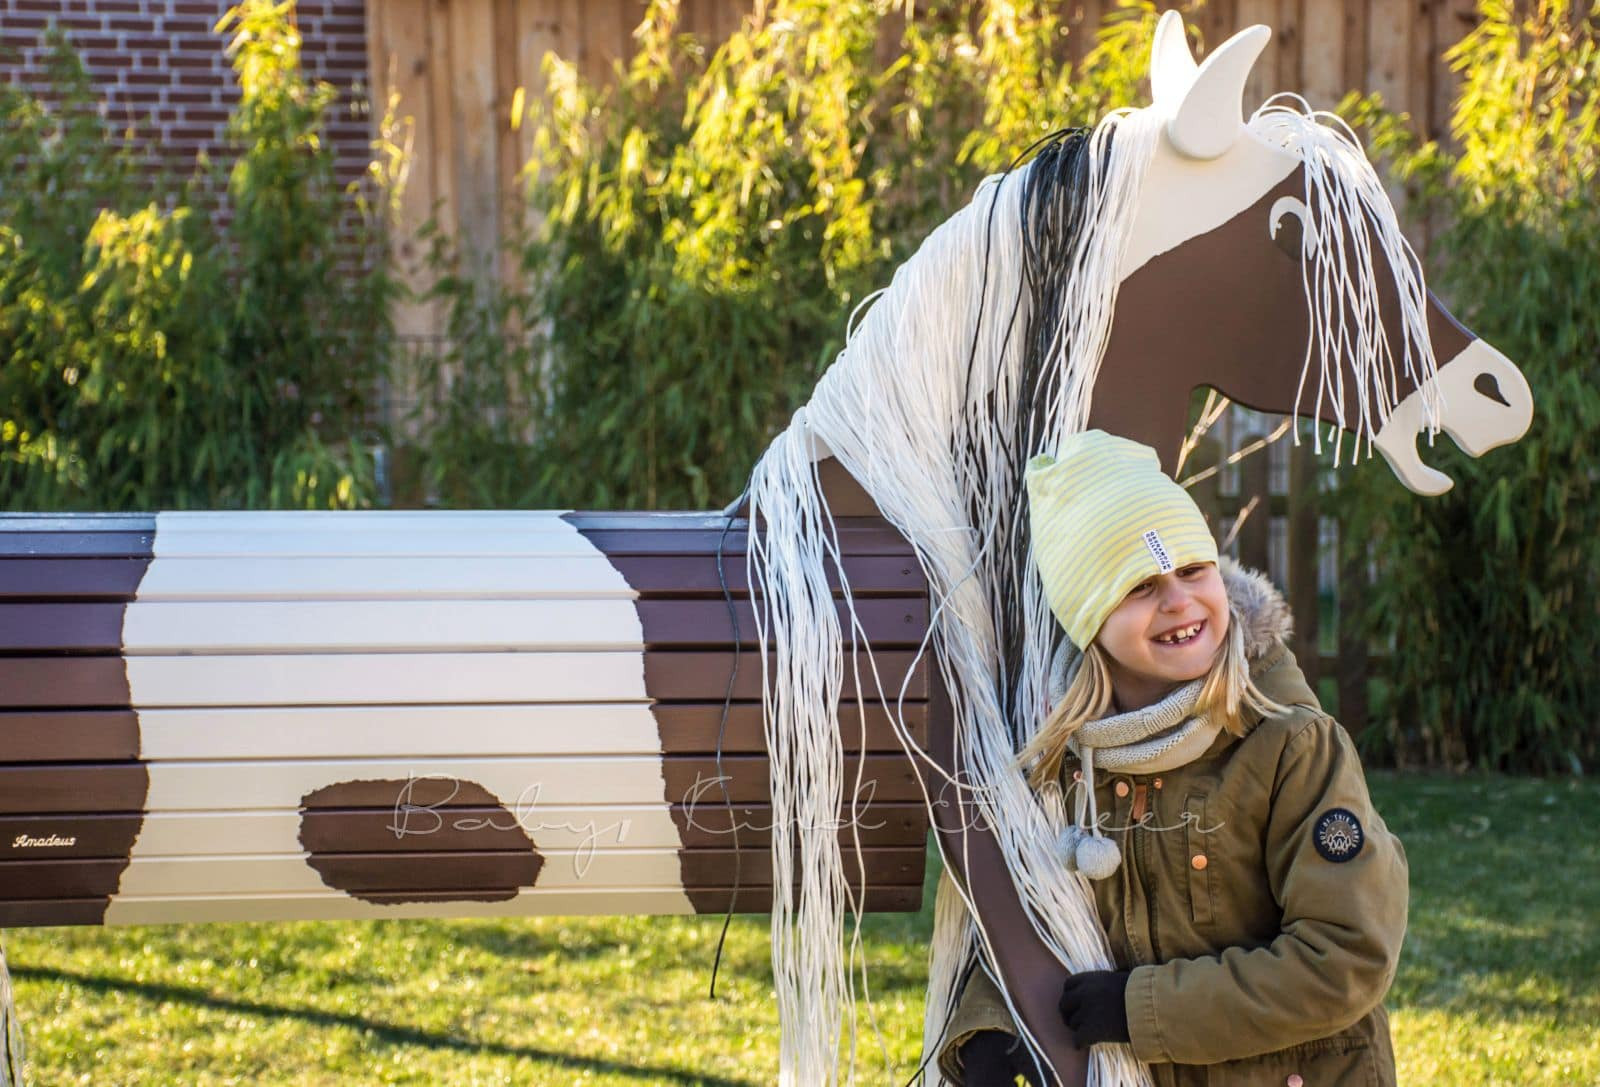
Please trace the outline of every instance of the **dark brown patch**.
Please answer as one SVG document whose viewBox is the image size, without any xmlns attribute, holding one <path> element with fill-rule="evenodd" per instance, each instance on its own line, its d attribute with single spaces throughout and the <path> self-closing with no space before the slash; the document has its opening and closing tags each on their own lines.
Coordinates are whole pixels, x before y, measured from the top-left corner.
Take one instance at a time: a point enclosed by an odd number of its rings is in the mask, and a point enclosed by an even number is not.
<svg viewBox="0 0 1600 1087">
<path fill-rule="evenodd" d="M 308 854 L 307 861 L 326 885 L 369 903 L 442 901 L 501 901 L 514 898 L 522 887 L 532 888 L 545 861 L 513 814 L 478 783 L 453 779 L 418 778 L 346 781 L 318 789 L 302 797 L 300 841 Z M 367 853 L 364 843 L 387 834 L 395 847 Z M 437 845 L 434 836 L 449 825 L 449 846 Z M 458 807 L 472 810 L 471 816 L 458 813 Z"/>
<path fill-rule="evenodd" d="M 0 897 L 9 900 L 0 912 L 0 924 L 101 924 L 110 896 L 116 892 L 143 822 L 149 787 L 120 641 L 126 607 L 133 599 L 152 558 L 155 519 L 147 515 L 20 515 L 0 515 L 0 653 L 0 759 Z"/>
<path fill-rule="evenodd" d="M 754 655 L 756 622 L 745 572 L 748 522 L 715 514 L 661 515 L 573 514 L 566 517 L 640 595 L 636 603 L 646 644 L 645 679 L 661 741 L 665 799 L 684 846 L 679 856 L 683 887 L 699 912 L 762 911 L 771 909 L 770 769 L 761 701 L 762 661 Z M 868 701 L 857 707 L 855 670 L 847 666 L 839 716 L 840 741 L 846 755 L 846 790 L 852 790 L 858 766 L 863 778 L 853 822 L 848 798 L 837 822 L 849 872 L 865 867 L 867 908 L 919 909 L 928 820 L 920 788 L 882 698 L 899 699 L 908 672 L 911 680 L 898 710 L 919 745 L 926 737 L 927 658 L 912 664 L 928 625 L 927 585 L 913 550 L 836 461 L 818 465 L 841 534 L 839 564 L 826 563 L 847 648 L 859 640 L 872 648 L 883 687 L 880 695 L 868 667 L 861 668 Z M 840 586 L 839 568 L 844 569 L 863 631 L 854 633 Z"/>
</svg>

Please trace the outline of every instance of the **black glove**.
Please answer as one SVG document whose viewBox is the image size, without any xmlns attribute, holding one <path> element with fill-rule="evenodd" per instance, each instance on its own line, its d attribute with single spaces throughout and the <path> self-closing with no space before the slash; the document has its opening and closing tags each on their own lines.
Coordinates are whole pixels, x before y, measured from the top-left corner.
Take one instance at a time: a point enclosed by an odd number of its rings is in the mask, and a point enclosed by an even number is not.
<svg viewBox="0 0 1600 1087">
<path fill-rule="evenodd" d="M 1072 1031 L 1076 1048 L 1084 1049 L 1096 1043 L 1131 1041 L 1125 1006 L 1125 991 L 1131 971 L 1095 970 L 1069 976 L 1065 981 L 1059 1007 L 1063 1020 Z"/>
<path fill-rule="evenodd" d="M 1035 1065 L 1020 1037 L 998 1030 L 980 1030 L 966 1040 L 960 1048 L 964 1087 L 1013 1087 L 1016 1076 L 1021 1075 L 1029 1087 L 1038 1087 L 1035 1075 Z"/>
</svg>

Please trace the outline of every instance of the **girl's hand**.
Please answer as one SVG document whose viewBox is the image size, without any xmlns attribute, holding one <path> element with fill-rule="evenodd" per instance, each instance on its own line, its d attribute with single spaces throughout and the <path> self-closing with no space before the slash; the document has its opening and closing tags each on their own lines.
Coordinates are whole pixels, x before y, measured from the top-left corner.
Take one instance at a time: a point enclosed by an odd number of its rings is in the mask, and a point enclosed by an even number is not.
<svg viewBox="0 0 1600 1087">
<path fill-rule="evenodd" d="M 1129 1028 L 1125 1006 L 1125 991 L 1131 971 L 1115 971 L 1097 970 L 1069 976 L 1065 981 L 1059 1007 L 1063 1020 L 1072 1031 L 1076 1048 L 1084 1049 L 1095 1043 L 1130 1041 Z"/>
</svg>

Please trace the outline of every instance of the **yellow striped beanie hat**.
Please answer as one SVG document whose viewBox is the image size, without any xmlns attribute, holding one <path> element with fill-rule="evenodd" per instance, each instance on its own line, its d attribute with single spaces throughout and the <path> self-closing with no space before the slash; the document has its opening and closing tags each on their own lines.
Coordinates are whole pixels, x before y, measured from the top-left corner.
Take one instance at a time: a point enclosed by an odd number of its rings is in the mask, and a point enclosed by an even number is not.
<svg viewBox="0 0 1600 1087">
<path fill-rule="evenodd" d="M 1129 591 L 1145 579 L 1192 563 L 1218 560 L 1218 548 L 1203 515 L 1187 491 L 1161 469 L 1158 454 L 1152 447 L 1096 429 L 1068 435 L 1054 456 L 1042 453 L 1027 461 L 1024 478 L 1028 494 L 1032 548 L 1050 608 L 1080 651 L 1095 639 L 1106 617 L 1119 605 Z"/>
</svg>

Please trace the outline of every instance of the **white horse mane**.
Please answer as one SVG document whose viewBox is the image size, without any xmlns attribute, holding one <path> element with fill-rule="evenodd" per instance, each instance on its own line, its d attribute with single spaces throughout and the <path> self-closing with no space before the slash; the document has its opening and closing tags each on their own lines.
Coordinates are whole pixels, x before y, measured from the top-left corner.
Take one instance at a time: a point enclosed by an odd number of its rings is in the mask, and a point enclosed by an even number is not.
<svg viewBox="0 0 1600 1087">
<path fill-rule="evenodd" d="M 1120 110 L 1103 117 L 1089 137 L 1080 226 L 1063 251 L 1042 256 L 1069 272 L 1060 296 L 1057 328 L 1042 358 L 1033 360 L 1036 385 L 1028 385 L 1028 253 L 1021 227 L 1032 164 L 980 182 L 971 203 L 933 231 L 856 324 L 809 401 L 773 442 L 753 471 L 747 493 L 751 540 L 746 560 L 756 613 L 772 794 L 772 968 L 780 1017 L 780 1083 L 809 1085 L 839 1082 L 839 1054 L 847 1043 L 847 1082 L 856 1082 L 856 972 L 868 997 L 858 912 L 835 828 L 843 797 L 861 795 L 860 771 L 846 790 L 837 721 L 844 669 L 841 632 L 824 564 L 832 561 L 853 623 L 853 602 L 814 461 L 831 452 L 914 547 L 929 582 L 935 662 L 950 693 L 956 748 L 976 783 L 962 788 L 991 829 L 1039 939 L 1072 972 L 1113 965 L 1091 894 L 1081 877 L 1064 869 L 1053 850 L 1058 831 L 1068 822 L 1054 790 L 1035 794 L 1014 761 L 1015 744 L 1025 742 L 1047 715 L 1047 668 L 1057 631 L 1026 546 L 1020 463 L 1085 426 L 1119 288 L 1119 266 L 1148 165 L 1168 117 L 1156 109 Z M 1372 224 L 1406 312 L 1401 360 L 1420 385 L 1434 374 L 1422 277 L 1360 143 L 1325 117 L 1271 101 L 1250 118 L 1250 127 L 1299 157 L 1306 167 L 1306 299 L 1313 320 L 1301 385 L 1319 360 L 1318 405 L 1342 389 L 1341 359 L 1361 386 L 1359 418 L 1349 423 L 1371 438 L 1396 401 L 1395 353 L 1376 318 L 1377 284 L 1367 226 Z M 965 891 L 946 875 L 936 898 L 925 1025 L 926 1064 L 955 1000 L 960 968 L 980 945 L 993 963 L 990 937 Z M 851 663 L 861 698 L 895 704 L 890 716 L 908 753 L 921 750 L 901 716 L 905 690 L 887 691 L 857 622 Z M 1150 1083 L 1148 1071 L 1127 1046 L 1092 1047 L 1089 1085 Z M 843 925 L 847 903 L 857 916 L 845 953 Z M 1022 629 L 1009 661 L 1001 631 Z M 1010 1009 L 1035 1056 L 1040 1046 Z M 1343 249 L 1346 232 L 1358 240 L 1355 253 Z"/>
<path fill-rule="evenodd" d="M 1401 309 L 1403 340 L 1399 348 L 1404 372 L 1422 392 L 1429 438 L 1440 429 L 1445 403 L 1427 323 L 1428 296 L 1419 261 L 1400 228 L 1393 205 L 1354 131 L 1333 112 L 1313 110 L 1299 94 L 1281 93 L 1268 98 L 1249 119 L 1248 128 L 1298 157 L 1305 173 L 1310 219 L 1306 226 L 1307 251 L 1303 266 L 1311 330 L 1299 389 L 1303 390 L 1315 358 L 1320 373 L 1313 419 L 1319 418 L 1325 397 L 1332 397 L 1337 423 L 1329 425 L 1335 443 L 1334 464 L 1338 467 L 1344 429 L 1355 432 L 1354 464 L 1364 435 L 1370 459 L 1373 439 L 1400 400 L 1394 348 L 1379 315 L 1378 281 L 1373 252 L 1374 244 L 1388 263 Z M 1342 396 L 1346 367 L 1357 391 L 1358 418 L 1346 420 Z M 1321 432 L 1316 430 L 1315 451 L 1321 452 Z M 1347 234 L 1355 248 L 1345 249 Z"/>
</svg>

